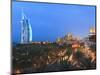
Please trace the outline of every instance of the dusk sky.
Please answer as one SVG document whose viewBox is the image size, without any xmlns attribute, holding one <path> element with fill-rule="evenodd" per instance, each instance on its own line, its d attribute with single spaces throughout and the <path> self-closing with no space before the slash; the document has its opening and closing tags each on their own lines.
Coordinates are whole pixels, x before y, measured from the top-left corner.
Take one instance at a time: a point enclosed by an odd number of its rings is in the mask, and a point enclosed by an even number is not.
<svg viewBox="0 0 100 75">
<path fill-rule="evenodd" d="M 95 26 L 95 19 L 96 15 L 95 17 L 96 12 L 95 14 L 96 7 L 94 6 L 85 6 L 77 5 L 61 4 L 56 4 L 44 3 L 28 2 L 13 2 L 12 5 L 12 41 L 15 42 L 20 42 L 21 24 L 21 19 L 22 7 L 24 11 L 24 13 L 30 21 L 30 23 L 32 27 L 32 32 L 33 30 L 32 34 L 33 38 L 31 39 L 34 41 L 55 41 L 58 37 L 62 37 L 66 34 L 70 32 L 75 36 L 85 37 L 88 36 L 89 32 L 89 28 Z"/>
</svg>

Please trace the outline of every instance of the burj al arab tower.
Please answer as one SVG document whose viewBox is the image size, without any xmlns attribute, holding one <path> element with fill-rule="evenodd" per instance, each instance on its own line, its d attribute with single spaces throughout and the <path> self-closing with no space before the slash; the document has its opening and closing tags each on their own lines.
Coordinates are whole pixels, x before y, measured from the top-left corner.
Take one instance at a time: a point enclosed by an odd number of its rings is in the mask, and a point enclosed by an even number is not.
<svg viewBox="0 0 100 75">
<path fill-rule="evenodd" d="M 32 42 L 32 28 L 30 24 L 29 20 L 24 13 L 22 9 L 22 13 L 21 26 L 21 43 L 24 44 Z"/>
</svg>

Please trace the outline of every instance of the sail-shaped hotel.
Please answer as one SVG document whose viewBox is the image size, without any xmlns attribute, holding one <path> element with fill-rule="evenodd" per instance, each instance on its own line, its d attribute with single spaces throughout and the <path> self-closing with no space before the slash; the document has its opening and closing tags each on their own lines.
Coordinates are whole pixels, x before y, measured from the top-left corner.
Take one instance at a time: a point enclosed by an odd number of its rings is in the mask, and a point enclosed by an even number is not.
<svg viewBox="0 0 100 75">
<path fill-rule="evenodd" d="M 22 13 L 21 26 L 21 43 L 23 44 L 32 42 L 32 28 L 30 24 L 29 20 L 24 13 L 22 9 Z"/>
</svg>

